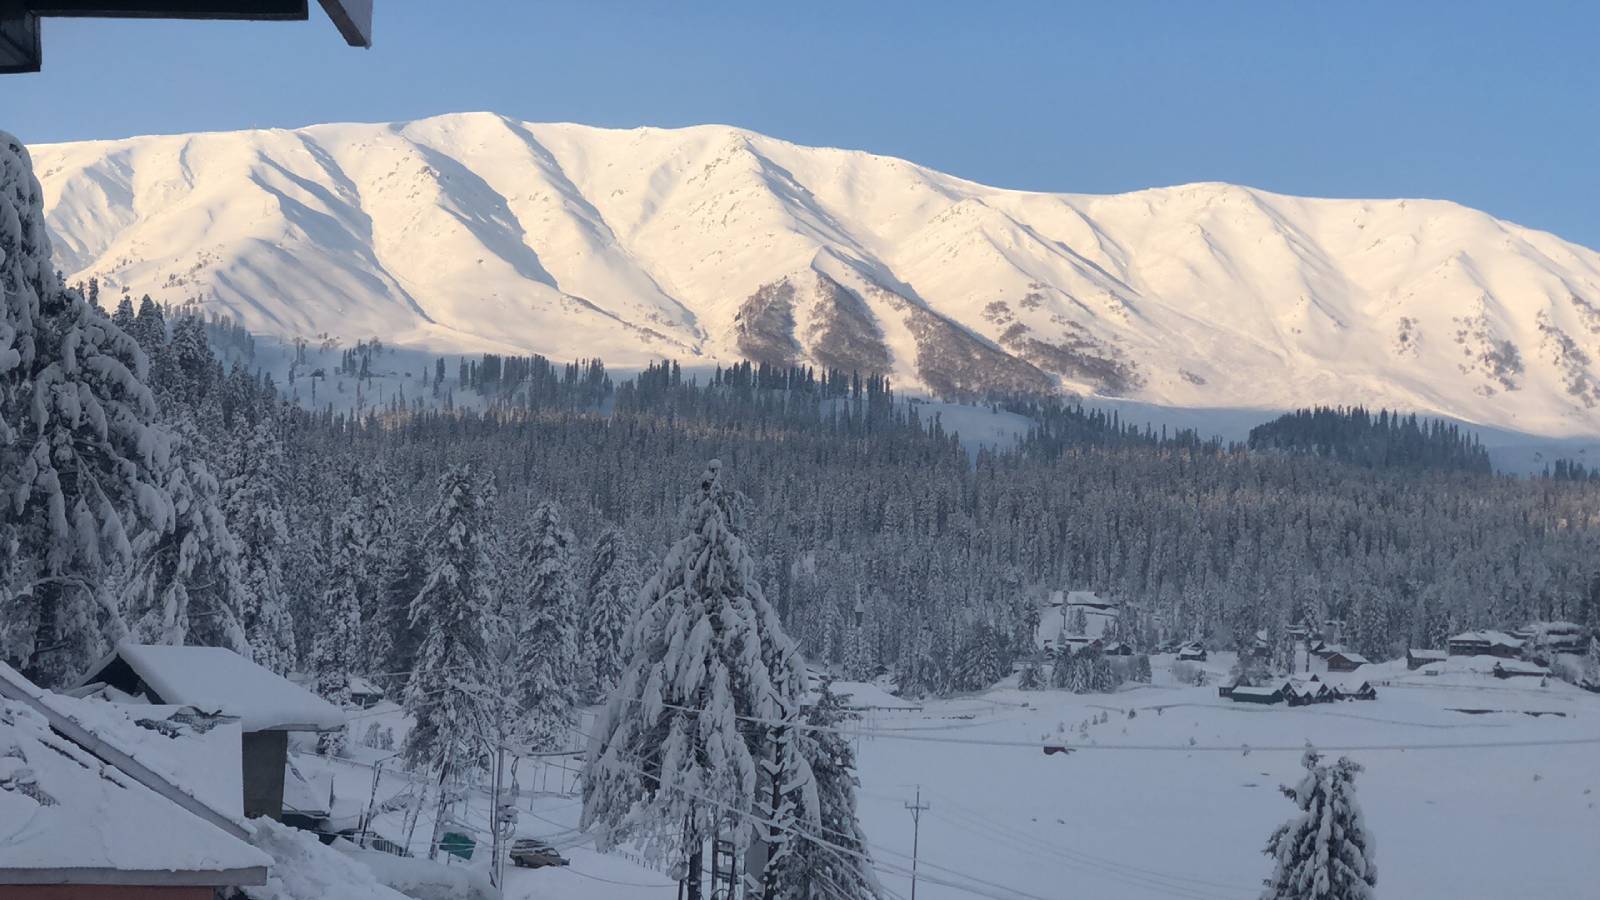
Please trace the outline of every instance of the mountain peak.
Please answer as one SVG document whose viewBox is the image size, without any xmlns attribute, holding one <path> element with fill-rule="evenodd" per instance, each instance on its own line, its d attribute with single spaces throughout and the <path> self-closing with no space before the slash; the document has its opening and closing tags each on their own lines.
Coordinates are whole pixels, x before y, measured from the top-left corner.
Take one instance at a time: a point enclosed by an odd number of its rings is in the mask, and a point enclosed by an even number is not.
<svg viewBox="0 0 1600 900">
<path fill-rule="evenodd" d="M 486 350 L 600 357 L 625 366 L 668 355 L 688 362 L 745 359 L 881 368 L 902 384 L 959 397 L 1054 390 L 1180 405 L 1287 407 L 1327 402 L 1386 406 L 1553 434 L 1600 431 L 1600 254 L 1446 201 L 1308 199 L 1212 181 L 1107 196 L 994 189 L 887 156 L 800 146 L 727 125 L 620 129 L 522 122 L 493 112 L 465 112 L 395 123 L 145 137 L 33 147 L 61 269 L 73 280 L 99 277 L 105 295 L 148 293 L 172 301 L 194 298 L 262 333 L 353 340 L 370 336 L 452 352 Z"/>
</svg>

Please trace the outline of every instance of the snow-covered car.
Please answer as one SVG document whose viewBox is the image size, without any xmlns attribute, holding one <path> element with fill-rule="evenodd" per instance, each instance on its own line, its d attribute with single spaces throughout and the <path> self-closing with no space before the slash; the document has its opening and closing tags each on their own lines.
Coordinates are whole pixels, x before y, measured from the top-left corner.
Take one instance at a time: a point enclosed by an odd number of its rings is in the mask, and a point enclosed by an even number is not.
<svg viewBox="0 0 1600 900">
<path fill-rule="evenodd" d="M 509 852 L 510 859 L 515 866 L 534 868 L 550 866 L 566 866 L 571 862 L 561 855 L 550 845 L 540 840 L 528 838 L 514 841 Z"/>
</svg>

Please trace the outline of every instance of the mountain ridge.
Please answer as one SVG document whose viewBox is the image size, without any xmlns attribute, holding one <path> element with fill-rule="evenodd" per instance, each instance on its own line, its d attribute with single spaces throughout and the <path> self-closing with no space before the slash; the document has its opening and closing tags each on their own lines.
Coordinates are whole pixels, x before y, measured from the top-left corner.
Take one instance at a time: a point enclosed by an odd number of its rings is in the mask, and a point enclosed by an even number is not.
<svg viewBox="0 0 1600 900">
<path fill-rule="evenodd" d="M 1307 199 L 1212 181 L 1103 196 L 993 188 L 888 156 L 794 144 L 730 126 L 618 129 L 522 122 L 492 113 L 463 113 L 405 122 L 157 136 L 32 147 L 62 270 L 70 280 L 100 277 L 105 291 L 200 299 L 258 332 L 290 337 L 371 338 L 447 351 L 539 352 L 558 358 L 600 356 L 626 365 L 668 355 L 689 362 L 740 360 L 885 370 L 900 384 L 967 401 L 998 393 L 1058 391 L 1190 407 L 1292 407 L 1331 403 L 1407 409 L 1535 433 L 1600 435 L 1600 253 L 1449 201 Z"/>
</svg>

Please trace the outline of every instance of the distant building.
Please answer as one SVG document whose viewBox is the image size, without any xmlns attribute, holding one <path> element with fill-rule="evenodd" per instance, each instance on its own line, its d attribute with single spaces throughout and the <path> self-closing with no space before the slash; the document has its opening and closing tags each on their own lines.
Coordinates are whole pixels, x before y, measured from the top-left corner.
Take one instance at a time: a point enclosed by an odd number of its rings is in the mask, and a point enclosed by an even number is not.
<svg viewBox="0 0 1600 900">
<path fill-rule="evenodd" d="M 1181 646 L 1178 651 L 1177 659 L 1181 661 L 1206 661 L 1208 657 L 1207 651 L 1202 645 L 1197 642 L 1190 642 Z"/>
<path fill-rule="evenodd" d="M 1541 678 L 1549 676 L 1552 672 L 1549 668 L 1535 663 L 1519 660 L 1499 660 L 1495 665 L 1492 671 L 1495 677 L 1505 679 L 1516 677 L 1537 677 Z"/>
<path fill-rule="evenodd" d="M 1587 651 L 1588 639 L 1585 629 L 1576 623 L 1561 621 L 1547 622 L 1532 622 L 1527 626 L 1512 633 L 1512 637 L 1524 641 L 1524 648 L 1537 650 L 1540 656 L 1563 653 L 1581 655 Z M 1541 659 L 1546 664 L 1554 661 L 1550 659 Z"/>
<path fill-rule="evenodd" d="M 1409 670 L 1416 670 L 1427 664 L 1445 661 L 1448 657 L 1447 652 L 1439 650 L 1411 648 L 1407 652 L 1407 666 Z"/>
<path fill-rule="evenodd" d="M 1491 630 L 1465 632 L 1448 638 L 1449 656 L 1473 656 L 1488 655 L 1508 659 L 1514 659 L 1520 655 L 1524 642 L 1504 632 Z"/>
<path fill-rule="evenodd" d="M 1350 672 L 1370 662 L 1360 654 L 1349 651 L 1341 650 L 1328 654 L 1326 660 L 1329 672 Z"/>
<path fill-rule="evenodd" d="M 1285 698 L 1282 686 L 1268 687 L 1241 686 L 1233 687 L 1228 696 L 1235 702 L 1240 702 L 1262 704 L 1275 704 L 1284 702 Z"/>
<path fill-rule="evenodd" d="M 1350 683 L 1346 683 L 1334 685 L 1333 689 L 1337 698 L 1347 700 L 1375 700 L 1377 696 L 1375 688 L 1368 681 L 1363 680 Z"/>
<path fill-rule="evenodd" d="M 78 686 L 104 685 L 154 704 L 179 704 L 239 720 L 243 732 L 241 752 L 244 815 L 283 818 L 289 732 L 332 732 L 345 727 L 345 712 L 282 677 L 224 648 L 123 644 L 91 669 Z"/>
</svg>

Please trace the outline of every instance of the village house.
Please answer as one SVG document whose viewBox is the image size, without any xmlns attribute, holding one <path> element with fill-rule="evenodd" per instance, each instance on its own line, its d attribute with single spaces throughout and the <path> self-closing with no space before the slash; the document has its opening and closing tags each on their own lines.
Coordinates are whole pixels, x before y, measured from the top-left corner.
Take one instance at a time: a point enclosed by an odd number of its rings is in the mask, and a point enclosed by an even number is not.
<svg viewBox="0 0 1600 900">
<path fill-rule="evenodd" d="M 1415 670 L 1432 663 L 1445 661 L 1449 656 L 1446 652 L 1441 650 L 1409 648 L 1406 657 L 1408 670 Z"/>
<path fill-rule="evenodd" d="M 1588 637 L 1584 628 L 1576 623 L 1560 621 L 1548 622 L 1541 621 L 1532 623 L 1511 633 L 1513 638 L 1524 641 L 1524 651 L 1533 651 L 1528 655 L 1538 655 L 1542 663 L 1549 664 L 1555 660 L 1547 657 L 1562 653 L 1580 655 L 1587 651 Z"/>
<path fill-rule="evenodd" d="M 1495 677 L 1505 679 L 1516 677 L 1531 677 L 1542 678 L 1547 677 L 1552 673 L 1548 667 L 1531 662 L 1520 660 L 1501 660 L 1496 662 L 1492 671 Z"/>
<path fill-rule="evenodd" d="M 345 727 L 345 712 L 276 674 L 224 648 L 122 643 L 108 657 L 92 667 L 78 685 L 79 691 L 101 685 L 137 702 L 181 705 L 239 721 L 242 732 L 240 756 L 243 814 L 248 817 L 262 816 L 283 819 L 289 733 L 296 732 L 331 732 Z"/>
<path fill-rule="evenodd" d="M 1233 688 L 1228 696 L 1236 702 L 1241 702 L 1261 704 L 1271 704 L 1282 703 L 1285 699 L 1283 686 L 1259 687 L 1241 685 Z"/>
<path fill-rule="evenodd" d="M 246 826 L 198 801 L 194 794 L 140 761 L 137 749 L 107 742 L 90 702 L 41 691 L 4 663 L 0 665 L 0 898 L 19 900 L 210 900 L 224 889 L 265 884 L 271 857 L 249 844 Z M 167 740 L 153 720 L 148 727 L 158 740 Z"/>
<path fill-rule="evenodd" d="M 1509 659 L 1515 659 L 1520 655 L 1524 642 L 1504 632 L 1492 630 L 1463 632 L 1448 638 L 1449 656 L 1477 656 L 1486 655 Z"/>
<path fill-rule="evenodd" d="M 1365 657 L 1352 651 L 1341 650 L 1329 654 L 1325 658 L 1329 672 L 1350 672 L 1370 662 Z"/>
<path fill-rule="evenodd" d="M 1177 659 L 1181 661 L 1207 661 L 1207 651 L 1199 642 L 1189 642 L 1182 645 L 1178 650 Z"/>
</svg>

